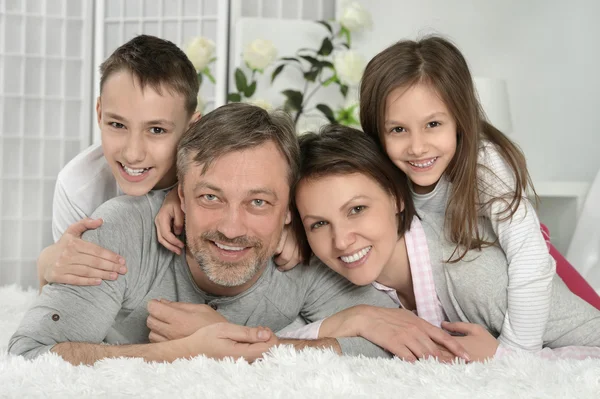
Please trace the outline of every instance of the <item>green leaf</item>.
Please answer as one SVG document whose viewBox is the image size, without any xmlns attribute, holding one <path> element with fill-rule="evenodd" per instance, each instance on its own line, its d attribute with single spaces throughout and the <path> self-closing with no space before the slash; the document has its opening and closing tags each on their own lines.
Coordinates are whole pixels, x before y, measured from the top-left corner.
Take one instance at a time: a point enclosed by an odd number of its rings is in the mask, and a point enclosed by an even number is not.
<svg viewBox="0 0 600 399">
<path fill-rule="evenodd" d="M 346 28 L 342 26 L 342 27 L 339 33 L 340 36 L 344 36 L 346 39 L 347 47 L 350 48 L 351 42 L 351 35 L 350 31 Z"/>
<path fill-rule="evenodd" d="M 329 120 L 330 123 L 335 123 L 336 121 L 334 114 L 330 107 L 325 104 L 320 103 L 316 105 L 316 108 L 323 113 L 325 117 Z"/>
<path fill-rule="evenodd" d="M 321 70 L 319 69 L 312 69 L 308 72 L 304 72 L 304 77 L 307 81 L 314 82 L 316 79 Z"/>
<path fill-rule="evenodd" d="M 322 25 L 329 30 L 330 33 L 333 34 L 333 31 L 331 26 L 327 21 L 323 20 L 318 20 L 320 21 L 314 21 L 317 23 Z"/>
<path fill-rule="evenodd" d="M 246 89 L 244 92 L 244 95 L 249 98 L 250 97 L 254 94 L 257 86 L 257 82 L 255 81 L 253 81 Z"/>
<path fill-rule="evenodd" d="M 319 67 L 320 61 L 317 59 L 313 57 L 304 55 L 301 55 L 300 57 L 305 60 L 309 62 L 314 67 Z"/>
<path fill-rule="evenodd" d="M 290 107 L 289 108 L 296 111 L 300 111 L 302 107 L 303 99 L 303 95 L 300 91 L 292 90 L 285 90 L 281 92 L 287 97 L 286 104 L 286 108 Z"/>
<path fill-rule="evenodd" d="M 335 69 L 333 64 L 331 62 L 327 61 L 320 61 L 319 64 L 320 67 L 323 68 L 328 68 Z"/>
<path fill-rule="evenodd" d="M 317 52 L 318 51 L 312 48 L 299 48 L 297 51 L 297 55 L 299 52 L 306 51 L 316 54 Z"/>
<path fill-rule="evenodd" d="M 318 56 L 319 55 L 325 56 L 330 55 L 333 49 L 333 45 L 330 39 L 326 37 L 326 38 L 323 39 L 321 46 L 318 52 Z"/>
<path fill-rule="evenodd" d="M 337 76 L 334 75 L 329 78 L 322 83 L 322 86 L 325 87 L 329 86 L 332 83 L 337 82 Z"/>
<path fill-rule="evenodd" d="M 238 93 L 229 93 L 227 98 L 228 100 L 228 102 L 240 102 L 241 100 L 241 95 Z"/>
<path fill-rule="evenodd" d="M 344 98 L 346 98 L 349 88 L 347 85 L 341 84 L 340 85 L 340 91 Z"/>
<path fill-rule="evenodd" d="M 280 60 L 289 61 L 294 61 L 300 63 L 301 63 L 299 59 L 294 57 L 283 57 L 281 58 L 280 59 Z"/>
<path fill-rule="evenodd" d="M 276 77 L 281 73 L 284 68 L 286 64 L 280 64 L 273 72 L 271 78 L 271 83 L 273 83 Z M 299 62 L 298 59 L 297 61 Z"/>
<path fill-rule="evenodd" d="M 197 77 L 199 85 L 200 86 L 202 85 L 203 77 L 202 73 L 200 71 L 198 74 L 197 72 Z"/>
<path fill-rule="evenodd" d="M 202 70 L 202 74 L 206 75 L 207 78 L 214 84 L 216 81 L 209 68 L 207 67 L 206 67 Z"/>
<path fill-rule="evenodd" d="M 239 93 L 240 92 L 245 92 L 247 89 L 248 84 L 247 81 L 246 77 L 244 73 L 240 68 L 236 68 L 235 73 L 235 77 L 236 87 Z"/>
</svg>

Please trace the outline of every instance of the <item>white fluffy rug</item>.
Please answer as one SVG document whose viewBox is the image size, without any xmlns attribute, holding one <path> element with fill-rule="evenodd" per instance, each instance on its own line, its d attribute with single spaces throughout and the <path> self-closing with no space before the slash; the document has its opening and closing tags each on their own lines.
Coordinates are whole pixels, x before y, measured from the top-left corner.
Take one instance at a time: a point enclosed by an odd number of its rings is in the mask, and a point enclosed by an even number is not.
<svg viewBox="0 0 600 399">
<path fill-rule="evenodd" d="M 464 364 L 444 365 L 429 360 L 412 364 L 397 360 L 374 360 L 362 358 L 341 357 L 326 351 L 312 350 L 296 353 L 288 347 L 275 348 L 264 360 L 251 365 L 243 361 L 216 361 L 200 357 L 171 364 L 149 364 L 137 359 L 112 359 L 99 362 L 93 367 L 82 366 L 74 367 L 54 355 L 47 355 L 31 362 L 5 354 L 7 343 L 27 308 L 35 297 L 35 291 L 25 292 L 14 286 L 0 287 L 0 397 L 58 397 L 63 398 L 96 397 L 164 397 L 243 398 L 247 397 L 276 398 L 332 397 L 438 398 L 600 398 L 600 360 L 570 361 L 565 360 L 553 361 L 540 359 L 530 355 L 516 355 L 484 364 Z"/>
</svg>

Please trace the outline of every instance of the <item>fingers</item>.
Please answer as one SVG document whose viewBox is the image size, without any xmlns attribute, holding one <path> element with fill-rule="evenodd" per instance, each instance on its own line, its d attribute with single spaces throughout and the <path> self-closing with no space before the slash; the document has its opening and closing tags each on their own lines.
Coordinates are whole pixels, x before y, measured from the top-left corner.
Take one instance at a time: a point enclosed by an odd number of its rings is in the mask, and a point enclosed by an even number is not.
<svg viewBox="0 0 600 399">
<path fill-rule="evenodd" d="M 172 208 L 163 206 L 155 218 L 155 223 L 157 230 L 157 236 L 158 240 L 163 246 L 171 251 L 180 255 L 181 251 L 184 246 L 183 242 L 176 237 L 171 230 L 171 220 L 174 224 L 174 230 L 177 223 L 175 218 L 180 218 L 179 224 L 181 225 L 177 234 L 181 234 L 181 227 L 183 224 L 183 217 L 177 216 L 178 212 L 174 212 L 175 216 L 169 209 Z"/>
<path fill-rule="evenodd" d="M 441 323 L 443 328 L 449 331 L 466 335 L 471 335 L 476 334 L 480 326 L 476 324 L 472 323 L 456 322 L 447 322 L 445 321 Z"/>
<path fill-rule="evenodd" d="M 160 335 L 153 331 L 151 331 L 149 335 L 149 340 L 151 343 L 155 343 L 168 341 L 168 339 L 167 338 Z"/>
<path fill-rule="evenodd" d="M 470 357 L 465 349 L 459 342 L 457 339 L 446 332 L 442 330 L 432 326 L 433 328 L 428 329 L 428 333 L 431 339 L 438 344 L 444 347 L 454 355 L 463 359 L 466 361 L 470 361 Z M 442 322 L 443 327 L 446 322 Z"/>
<path fill-rule="evenodd" d="M 72 257 L 76 256 L 78 253 L 88 255 L 95 258 L 98 258 L 100 261 L 96 261 L 93 265 L 86 262 L 76 262 L 79 263 L 88 264 L 89 266 L 106 270 L 112 270 L 122 274 L 126 273 L 126 269 L 121 270 L 122 267 L 125 267 L 125 259 L 119 255 L 111 251 L 89 242 L 79 239 L 73 239 L 68 244 L 67 252 L 63 255 Z M 101 260 L 109 262 L 112 264 L 108 264 L 105 262 L 100 262 Z"/>
<path fill-rule="evenodd" d="M 180 206 L 176 206 L 173 211 L 174 212 L 173 229 L 173 230 L 176 235 L 180 235 L 183 231 L 184 221 L 184 214 Z M 180 244 L 182 244 L 181 248 L 183 248 L 183 243 Z"/>
<path fill-rule="evenodd" d="M 168 331 L 169 333 L 169 324 L 162 321 L 156 318 L 151 315 L 147 316 L 147 320 L 146 324 L 149 329 L 156 334 L 157 334 L 163 337 L 168 338 L 169 336 Z"/>
<path fill-rule="evenodd" d="M 79 237 L 86 231 L 90 229 L 95 229 L 101 226 L 104 220 L 100 219 L 96 219 L 86 218 L 70 225 L 64 232 L 78 237 Z"/>
<path fill-rule="evenodd" d="M 152 317 L 163 322 L 169 322 L 174 315 L 175 309 L 169 304 L 161 302 L 157 300 L 152 300 L 148 302 L 147 308 L 150 315 Z"/>
<path fill-rule="evenodd" d="M 229 323 L 218 323 L 213 325 L 219 332 L 219 338 L 227 339 L 241 343 L 259 343 L 268 341 L 273 334 L 271 330 L 265 327 L 253 327 L 241 326 Z"/>
<path fill-rule="evenodd" d="M 76 285 L 98 285 L 92 282 L 97 281 L 99 285 L 102 279 L 111 281 L 117 279 L 118 275 L 116 272 L 105 271 L 92 268 L 86 265 L 80 264 L 75 264 L 55 268 L 49 271 L 48 276 L 52 282 Z M 81 284 L 74 284 L 73 281 L 89 281 L 89 283 Z"/>
</svg>

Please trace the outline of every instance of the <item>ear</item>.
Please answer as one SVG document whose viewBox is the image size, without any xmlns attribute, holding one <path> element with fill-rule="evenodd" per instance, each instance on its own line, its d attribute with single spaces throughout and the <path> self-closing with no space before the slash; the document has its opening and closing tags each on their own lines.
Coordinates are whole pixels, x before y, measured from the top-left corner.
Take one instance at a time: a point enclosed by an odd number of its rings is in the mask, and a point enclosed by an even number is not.
<svg viewBox="0 0 600 399">
<path fill-rule="evenodd" d="M 288 210 L 286 215 L 285 224 L 285 225 L 289 225 L 290 224 L 292 219 L 291 212 L 292 211 Z"/>
<path fill-rule="evenodd" d="M 188 128 L 193 124 L 197 122 L 201 117 L 203 115 L 199 112 L 195 112 L 191 117 L 189 122 L 188 124 Z"/>
<path fill-rule="evenodd" d="M 396 199 L 396 197 L 393 197 L 395 212 L 395 214 L 401 213 L 404 209 L 405 208 L 404 203 L 404 201 Z"/>
<path fill-rule="evenodd" d="M 100 96 L 98 96 L 96 104 L 97 122 L 99 127 L 101 126 L 102 112 L 101 100 Z"/>
<path fill-rule="evenodd" d="M 185 204 L 184 199 L 183 184 L 180 182 L 177 186 L 178 194 L 180 201 L 180 206 L 183 213 L 185 214 Z"/>
</svg>

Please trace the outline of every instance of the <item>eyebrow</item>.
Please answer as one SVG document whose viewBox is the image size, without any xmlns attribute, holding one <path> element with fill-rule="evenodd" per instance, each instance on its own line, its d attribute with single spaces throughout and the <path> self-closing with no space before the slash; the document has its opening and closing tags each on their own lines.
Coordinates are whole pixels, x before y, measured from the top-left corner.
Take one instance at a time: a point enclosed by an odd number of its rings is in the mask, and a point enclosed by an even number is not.
<svg viewBox="0 0 600 399">
<path fill-rule="evenodd" d="M 166 119 L 155 119 L 157 120 L 153 120 L 145 122 L 143 123 L 147 126 L 156 125 L 164 125 L 172 127 L 175 127 L 175 124 L 173 122 Z M 127 122 L 127 119 L 117 114 L 110 112 L 105 112 L 105 115 L 109 118 L 125 122 Z"/>
<path fill-rule="evenodd" d="M 345 208 L 352 202 L 361 199 L 369 199 L 369 197 L 365 195 L 357 195 L 351 198 L 339 207 L 340 212 L 341 211 Z M 322 217 L 314 215 L 307 215 L 302 218 L 303 222 L 304 221 L 311 218 L 314 219 L 322 219 Z"/>
<path fill-rule="evenodd" d="M 253 189 L 248 191 L 246 196 L 249 196 L 261 194 L 265 194 L 273 197 L 276 201 L 279 199 L 277 195 L 273 190 L 266 188 L 259 188 L 257 189 Z M 212 184 L 204 182 L 198 182 L 194 187 L 194 191 L 204 189 L 208 189 L 220 194 L 222 194 L 223 190 Z"/>
<path fill-rule="evenodd" d="M 447 113 L 446 113 L 442 111 L 437 111 L 439 112 L 434 112 L 426 116 L 423 120 L 428 120 L 436 118 L 434 117 L 444 116 L 448 117 Z M 400 122 L 393 120 L 386 120 L 384 125 L 402 125 L 402 122 Z"/>
</svg>

